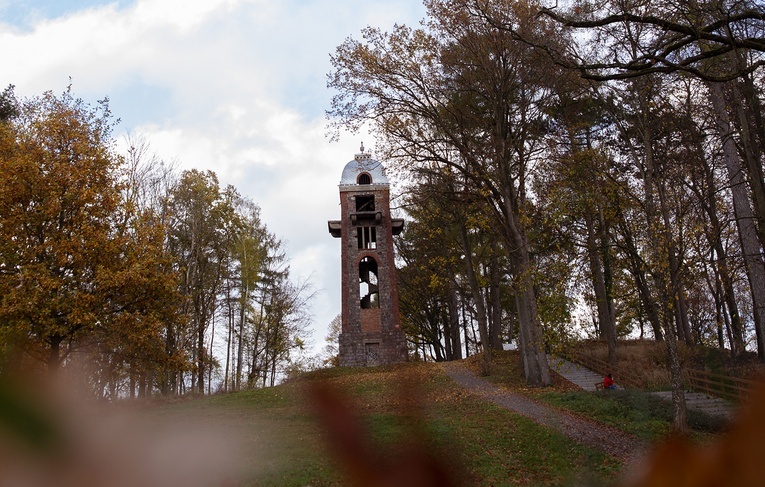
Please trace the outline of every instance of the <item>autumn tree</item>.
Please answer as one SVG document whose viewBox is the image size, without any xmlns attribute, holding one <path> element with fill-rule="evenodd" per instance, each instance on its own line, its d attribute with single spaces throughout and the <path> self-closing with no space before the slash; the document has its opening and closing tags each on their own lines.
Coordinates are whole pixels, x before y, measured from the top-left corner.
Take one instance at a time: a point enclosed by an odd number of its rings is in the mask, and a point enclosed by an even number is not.
<svg viewBox="0 0 765 487">
<path fill-rule="evenodd" d="M 229 327 L 227 335 L 226 384 L 229 376 L 229 362 L 231 366 L 232 387 L 236 390 L 240 389 L 243 368 L 245 361 L 244 352 L 247 321 L 253 310 L 252 297 L 255 291 L 256 283 L 262 278 L 262 266 L 269 250 L 268 245 L 272 242 L 265 227 L 260 220 L 260 208 L 253 202 L 235 193 L 232 198 L 234 212 L 225 226 L 225 237 L 229 246 L 225 287 L 227 316 Z"/>
<path fill-rule="evenodd" d="M 172 258 L 172 264 L 179 274 L 180 314 L 186 319 L 166 329 L 166 355 L 185 358 L 193 364 L 192 370 L 178 370 L 175 375 L 166 377 L 166 392 L 182 393 L 188 385 L 192 391 L 208 392 L 212 390 L 213 372 L 223 368 L 221 389 L 237 390 L 246 385 L 253 387 L 274 385 L 283 366 L 290 360 L 290 352 L 302 346 L 307 318 L 305 307 L 312 294 L 309 282 L 294 283 L 291 279 L 287 256 L 279 239 L 269 231 L 260 218 L 260 207 L 230 186 L 222 188 L 214 171 L 189 170 L 182 173 L 175 184 L 170 187 L 162 210 L 168 222 L 167 246 Z M 223 335 L 226 353 L 222 366 L 214 351 L 218 335 Z M 225 328 L 216 327 L 216 322 L 226 323 Z"/>
<path fill-rule="evenodd" d="M 224 216 L 228 211 L 227 204 L 220 189 L 217 177 L 212 171 L 205 172 L 191 170 L 183 173 L 177 185 L 172 191 L 169 202 L 169 210 L 171 217 L 169 241 L 170 250 L 175 257 L 181 277 L 180 291 L 184 298 L 183 312 L 191 319 L 191 336 L 177 337 L 190 346 L 190 350 L 196 369 L 192 377 L 192 390 L 204 391 L 205 376 L 209 361 L 206 347 L 207 332 L 216 308 L 218 295 L 223 276 L 223 257 L 227 251 L 222 239 Z"/>
<path fill-rule="evenodd" d="M 339 336 L 342 330 L 341 314 L 337 314 L 329 324 L 327 334 L 325 337 L 325 344 L 321 354 L 323 364 L 331 366 L 339 366 Z"/>
<path fill-rule="evenodd" d="M 162 228 L 146 223 L 148 215 L 134 212 L 123 205 L 121 171 L 124 160 L 115 153 L 110 136 L 112 125 L 106 99 L 93 107 L 73 97 L 70 87 L 59 97 L 50 92 L 18 103 L 7 121 L 0 124 L 0 172 L 5 176 L 0 191 L 0 318 L 2 325 L 2 341 L 6 348 L 13 347 L 44 364 L 52 375 L 64 364 L 74 361 L 74 352 L 87 352 L 89 357 L 101 356 L 109 367 L 127 367 L 142 374 L 155 370 L 162 358 L 158 351 L 161 347 L 160 320 L 173 318 L 172 272 L 161 256 Z M 103 382 L 116 394 L 116 378 L 110 374 Z"/>
<path fill-rule="evenodd" d="M 260 218 L 260 208 L 252 201 L 239 197 L 235 206 L 235 224 L 231 229 L 231 255 L 233 259 L 233 266 L 228 275 L 232 282 L 236 297 L 237 315 L 234 320 L 236 324 L 235 341 L 236 346 L 235 353 L 234 387 L 238 389 L 242 387 L 244 377 L 250 374 L 258 346 L 263 343 L 260 339 L 264 323 L 267 316 L 264 302 L 271 294 L 264 292 L 265 287 L 274 284 L 274 269 L 286 262 L 279 239 L 269 231 Z M 288 272 L 277 272 L 281 278 L 288 278 Z M 245 375 L 246 368 L 251 370 Z M 288 280 L 281 280 L 284 285 Z"/>
<path fill-rule="evenodd" d="M 747 1 L 699 0 L 691 2 L 584 2 L 571 9 L 541 9 L 540 12 L 571 28 L 585 30 L 593 34 L 567 51 L 548 49 L 560 64 L 579 70 L 583 77 L 599 80 L 620 80 L 682 72 L 703 81 L 712 110 L 728 175 L 741 248 L 746 268 L 753 305 L 752 311 L 760 359 L 765 361 L 765 264 L 762 257 L 765 244 L 765 186 L 762 169 L 765 139 L 761 117 L 761 103 L 754 75 L 763 64 L 765 13 L 762 3 Z"/>
<path fill-rule="evenodd" d="M 0 343 L 8 363 L 3 368 L 41 362 L 52 374 L 63 365 L 78 372 L 94 396 L 107 399 L 151 395 L 156 388 L 167 394 L 211 391 L 219 360 L 216 354 L 216 318 L 228 316 L 224 387 L 228 388 L 229 372 L 239 388 L 239 378 L 258 369 L 258 385 L 274 385 L 295 349 L 302 348 L 307 320 L 306 305 L 312 294 L 309 282 L 292 283 L 288 263 L 280 241 L 261 223 L 257 204 L 239 195 L 232 186 L 221 188 L 215 173 L 191 170 L 178 175 L 173 168 L 152 155 L 146 140 L 128 135 L 126 154 L 118 155 L 111 134 L 113 124 L 106 99 L 94 107 L 72 96 L 70 88 L 58 97 L 49 92 L 40 97 L 18 101 L 9 86 L 0 96 L 0 171 L 5 176 L 0 189 Z"/>
<path fill-rule="evenodd" d="M 612 161 L 606 149 L 607 137 L 610 116 L 606 101 L 602 99 L 596 87 L 589 83 L 570 79 L 568 91 L 559 94 L 551 125 L 550 157 L 540 164 L 547 176 L 537 180 L 535 188 L 540 194 L 540 220 L 547 223 L 540 228 L 549 234 L 547 247 L 556 246 L 559 250 L 556 261 L 560 263 L 572 260 L 577 263 L 569 268 L 571 279 L 582 292 L 584 303 L 590 303 L 594 308 L 593 320 L 596 335 L 608 344 L 608 362 L 616 365 L 617 338 L 621 332 L 617 330 L 617 305 L 613 283 L 619 276 L 615 263 L 613 232 L 616 210 L 619 206 L 619 187 L 612 182 Z"/>
<path fill-rule="evenodd" d="M 397 25 L 389 35 L 371 27 L 363 31 L 364 41 L 349 40 L 339 47 L 332 59 L 334 70 L 330 75 L 329 86 L 339 90 L 329 114 L 336 124 L 353 128 L 371 121 L 388 143 L 388 160 L 406 162 L 415 166 L 441 167 L 461 174 L 486 201 L 496 231 L 508 253 L 519 320 L 519 334 L 525 374 L 531 384 L 548 384 L 550 379 L 534 289 L 533 243 L 528 240 L 528 210 L 533 203 L 527 190 L 536 159 L 542 148 L 539 144 L 547 115 L 546 106 L 550 100 L 552 75 L 535 50 L 472 14 L 469 2 L 453 1 L 428 1 L 428 21 L 421 30 Z M 533 20 L 526 3 L 493 2 L 495 14 L 513 19 L 536 36 L 558 36 L 550 26 Z"/>
<path fill-rule="evenodd" d="M 584 42 L 598 42 L 600 49 L 592 50 L 574 48 L 564 52 L 547 45 L 559 63 L 578 70 L 589 79 L 605 80 L 634 78 L 648 74 L 687 73 L 705 80 L 716 82 L 728 81 L 753 72 L 765 64 L 762 58 L 756 57 L 747 65 L 725 72 L 710 70 L 710 61 L 718 62 L 734 53 L 765 53 L 765 10 L 760 2 L 749 0 L 698 0 L 683 2 L 643 1 L 628 0 L 603 2 L 583 1 L 564 9 L 553 7 L 540 7 L 539 12 L 569 27 L 589 30 L 597 35 L 586 37 Z M 504 27 L 513 30 L 513 26 L 506 23 Z"/>
<path fill-rule="evenodd" d="M 289 363 L 290 355 L 296 350 L 301 350 L 305 347 L 306 333 L 306 327 L 309 322 L 309 315 L 307 311 L 307 305 L 314 293 L 309 281 L 296 282 L 286 279 L 288 274 L 283 274 L 284 278 L 277 281 L 268 294 L 268 301 L 262 304 L 265 308 L 265 321 L 263 341 L 264 348 L 261 356 L 261 364 L 256 367 L 261 371 L 264 386 L 274 386 L 279 376 L 280 369 Z"/>
<path fill-rule="evenodd" d="M 9 84 L 0 95 L 0 122 L 7 122 L 18 115 L 18 101 L 14 93 L 14 86 Z"/>
<path fill-rule="evenodd" d="M 471 212 L 462 192 L 443 181 L 436 182 L 432 175 L 428 175 L 414 188 L 409 190 L 404 205 L 410 221 L 401 237 L 396 242 L 397 254 L 402 263 L 398 271 L 403 326 L 410 342 L 426 360 L 429 356 L 438 361 L 462 358 L 463 334 L 460 325 L 462 315 L 478 328 L 477 337 L 472 337 L 465 327 L 464 340 L 465 345 L 473 344 L 473 350 L 482 354 L 485 362 L 490 360 L 490 327 L 485 280 L 482 272 L 475 270 L 488 260 L 482 257 L 479 245 L 464 247 L 467 233 L 479 233 L 474 225 L 462 231 L 468 223 L 466 215 Z M 479 274 L 479 278 L 468 280 L 468 265 Z M 470 264 L 461 257 L 469 252 L 474 256 Z M 482 231 L 477 239 L 488 240 L 487 231 Z M 476 296 L 480 299 L 480 303 L 473 302 Z M 479 266 L 472 264 L 477 259 Z"/>
</svg>

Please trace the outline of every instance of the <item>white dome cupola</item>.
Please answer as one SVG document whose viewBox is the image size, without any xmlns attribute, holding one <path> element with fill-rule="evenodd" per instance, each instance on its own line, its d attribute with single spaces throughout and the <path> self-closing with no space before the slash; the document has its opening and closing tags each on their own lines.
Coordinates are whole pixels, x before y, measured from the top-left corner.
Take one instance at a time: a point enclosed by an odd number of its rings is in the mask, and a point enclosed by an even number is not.
<svg viewBox="0 0 765 487">
<path fill-rule="evenodd" d="M 365 151 L 362 143 L 360 149 L 360 153 L 356 154 L 353 160 L 349 161 L 343 169 L 340 186 L 371 185 L 390 185 L 383 166 L 379 161 L 372 159 L 369 153 Z"/>
</svg>

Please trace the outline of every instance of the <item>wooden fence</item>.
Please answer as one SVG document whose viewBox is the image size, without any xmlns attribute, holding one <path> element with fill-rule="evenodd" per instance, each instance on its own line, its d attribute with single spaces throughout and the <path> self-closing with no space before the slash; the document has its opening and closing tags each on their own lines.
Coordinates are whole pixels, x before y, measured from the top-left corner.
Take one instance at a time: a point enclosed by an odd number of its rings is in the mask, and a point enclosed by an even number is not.
<svg viewBox="0 0 765 487">
<path fill-rule="evenodd" d="M 747 398 L 750 392 L 759 382 L 752 380 L 742 379 L 695 369 L 684 369 L 684 381 L 687 388 L 732 401 L 739 402 Z M 607 362 L 581 353 L 575 353 L 568 356 L 569 360 L 579 364 L 597 373 L 604 375 L 609 372 L 613 374 L 615 381 L 624 388 L 645 389 L 645 384 L 639 377 L 622 368 L 610 366 Z"/>
<path fill-rule="evenodd" d="M 691 389 L 711 395 L 736 402 L 740 402 L 748 397 L 749 393 L 758 383 L 757 381 L 737 378 L 694 369 L 686 369 L 684 372 L 686 384 Z"/>
</svg>

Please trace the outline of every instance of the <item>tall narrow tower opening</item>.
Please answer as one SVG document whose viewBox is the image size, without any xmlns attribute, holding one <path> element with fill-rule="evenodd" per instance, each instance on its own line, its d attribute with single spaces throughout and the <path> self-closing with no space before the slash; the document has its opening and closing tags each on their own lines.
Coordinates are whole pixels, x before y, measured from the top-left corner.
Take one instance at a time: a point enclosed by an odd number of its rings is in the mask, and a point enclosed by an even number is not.
<svg viewBox="0 0 765 487">
<path fill-rule="evenodd" d="M 404 223 L 403 219 L 392 218 L 390 211 L 389 183 L 381 163 L 371 158 L 362 147 L 361 151 L 344 168 L 339 186 L 341 213 L 341 219 L 329 221 L 328 226 L 331 235 L 341 240 L 342 329 L 339 339 L 339 363 L 344 366 L 369 366 L 402 362 L 407 359 L 406 340 L 400 322 L 396 273 L 394 262 L 393 237 L 402 231 Z"/>
</svg>

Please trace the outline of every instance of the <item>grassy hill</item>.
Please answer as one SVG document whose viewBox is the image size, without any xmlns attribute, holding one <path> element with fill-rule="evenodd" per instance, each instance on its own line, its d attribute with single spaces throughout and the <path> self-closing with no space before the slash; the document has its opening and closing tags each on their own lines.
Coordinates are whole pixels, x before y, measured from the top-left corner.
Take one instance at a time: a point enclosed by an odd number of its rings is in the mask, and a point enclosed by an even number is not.
<svg viewBox="0 0 765 487">
<path fill-rule="evenodd" d="M 613 463 L 601 453 L 578 445 L 559 433 L 539 426 L 524 418 L 489 404 L 459 389 L 441 370 L 438 364 L 409 363 L 400 366 L 369 369 L 334 369 L 315 372 L 299 380 L 276 387 L 186 401 L 161 407 L 162 414 L 203 417 L 220 425 L 234 426 L 244 460 L 240 465 L 246 485 L 302 486 L 343 485 L 345 472 L 332 453 L 326 433 L 317 423 L 315 413 L 303 391 L 320 384 L 336 390 L 358 416 L 368 445 L 366 451 L 380 467 L 380 473 L 395 469 L 406 460 L 400 453 L 421 450 L 432 453 L 455 478 L 460 476 L 467 485 L 568 485 L 584 478 L 602 481 L 612 479 L 622 466 Z"/>
<path fill-rule="evenodd" d="M 356 434 L 352 427 L 357 419 L 362 431 L 351 439 L 350 461 L 373 462 L 382 474 L 408 468 L 413 461 L 433 462 L 450 477 L 467 485 L 579 485 L 584 481 L 589 485 L 608 484 L 618 478 L 623 467 L 619 462 L 573 441 L 558 432 L 538 425 L 523 417 L 488 403 L 456 386 L 444 373 L 438 363 L 410 363 L 398 366 L 363 369 L 336 368 L 317 371 L 278 387 L 182 401 L 151 409 L 161 417 L 204 421 L 226 430 L 238 456 L 232 477 L 246 485 L 292 485 L 297 486 L 346 485 L 349 462 L 348 451 L 339 458 L 332 446 L 338 435 L 323 428 L 317 418 L 331 423 L 347 437 Z M 522 382 L 516 353 L 509 352 L 497 356 L 490 379 L 502 387 L 521 392 L 558 407 L 589 416 L 649 440 L 659 439 L 669 431 L 671 412 L 667 404 L 630 392 L 605 395 L 579 391 L 557 376 L 552 388 L 529 389 Z M 697 437 L 703 441 L 721 430 L 725 424 L 713 418 L 691 418 Z M 330 412 L 308 399 L 316 389 L 331 392 Z"/>
</svg>

